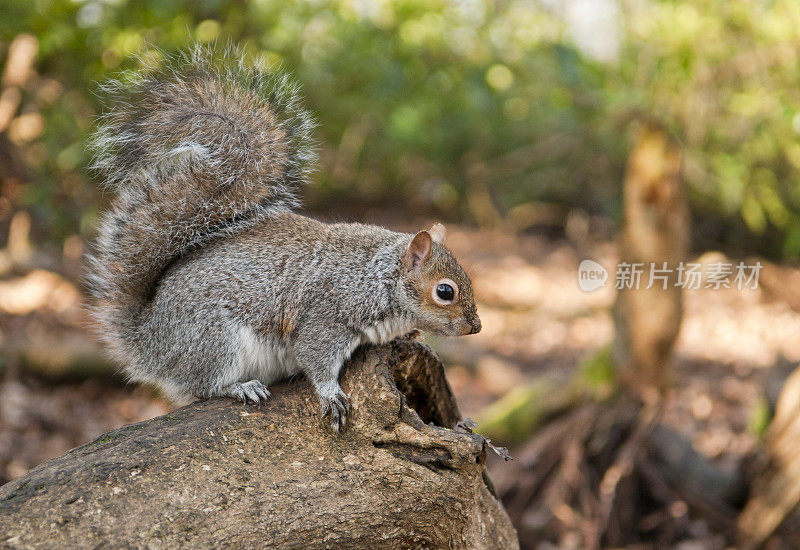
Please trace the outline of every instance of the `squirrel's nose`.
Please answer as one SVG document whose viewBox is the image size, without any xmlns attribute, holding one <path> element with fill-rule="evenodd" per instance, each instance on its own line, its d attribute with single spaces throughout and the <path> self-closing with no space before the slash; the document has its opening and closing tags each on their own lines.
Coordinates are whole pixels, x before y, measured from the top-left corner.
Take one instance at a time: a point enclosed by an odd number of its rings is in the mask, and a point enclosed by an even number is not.
<svg viewBox="0 0 800 550">
<path fill-rule="evenodd" d="M 481 322 L 479 318 L 475 317 L 474 319 L 469 322 L 471 328 L 470 332 L 467 333 L 469 334 L 476 334 L 480 332 L 482 327 Z"/>
</svg>

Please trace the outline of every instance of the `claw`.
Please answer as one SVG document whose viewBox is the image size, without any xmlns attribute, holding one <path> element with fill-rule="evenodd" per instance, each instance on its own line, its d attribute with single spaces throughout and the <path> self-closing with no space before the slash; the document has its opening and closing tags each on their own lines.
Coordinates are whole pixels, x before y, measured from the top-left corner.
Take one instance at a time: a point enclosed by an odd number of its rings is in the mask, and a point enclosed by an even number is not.
<svg viewBox="0 0 800 550">
<path fill-rule="evenodd" d="M 257 387 L 255 390 L 261 400 L 266 401 L 270 396 L 269 392 L 268 391 L 265 387 Z"/>
<path fill-rule="evenodd" d="M 320 397 L 321 406 L 320 411 L 323 418 L 329 414 L 331 418 L 331 428 L 334 432 L 339 433 L 343 430 L 346 424 L 347 416 L 350 410 L 349 400 L 342 390 L 338 389 L 336 394 L 332 397 Z"/>
<path fill-rule="evenodd" d="M 258 380 L 252 380 L 244 383 L 236 383 L 229 386 L 225 391 L 225 395 L 241 401 L 246 404 L 249 402 L 255 404 L 267 401 L 271 394 L 263 383 Z"/>
</svg>

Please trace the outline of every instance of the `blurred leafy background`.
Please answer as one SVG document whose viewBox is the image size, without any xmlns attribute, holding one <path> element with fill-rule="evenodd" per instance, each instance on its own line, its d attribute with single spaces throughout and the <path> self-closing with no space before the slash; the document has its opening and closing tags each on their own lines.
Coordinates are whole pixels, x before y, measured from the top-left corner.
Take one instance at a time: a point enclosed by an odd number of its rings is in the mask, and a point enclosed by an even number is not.
<svg viewBox="0 0 800 550">
<path fill-rule="evenodd" d="M 0 484 L 26 473 L 30 468 L 110 429 L 168 412 L 172 407 L 145 388 L 123 388 L 88 333 L 78 281 L 82 256 L 100 211 L 110 198 L 91 172 L 85 140 L 103 106 L 98 85 L 109 76 L 137 66 L 136 54 L 155 60 L 193 42 L 239 43 L 249 55 L 293 72 L 319 122 L 320 166 L 305 194 L 307 205 L 322 216 L 372 220 L 403 229 L 435 218 L 450 222 L 448 245 L 471 270 L 484 326 L 482 333 L 457 342 L 429 340 L 448 366 L 447 375 L 464 412 L 478 418 L 499 444 L 515 443 L 501 434 L 516 429 L 518 461 L 491 472 L 527 548 L 536 540 L 558 541 L 560 547 L 581 547 L 575 533 L 601 533 L 588 521 L 566 522 L 540 479 L 538 444 L 555 432 L 538 427 L 575 397 L 570 377 L 576 374 L 603 395 L 613 383 L 608 348 L 614 337 L 613 288 L 583 294 L 575 284 L 576 265 L 589 256 L 611 265 L 618 259 L 614 228 L 621 222 L 623 180 L 632 181 L 626 166 L 639 128 L 647 125 L 669 133 L 681 150 L 681 173 L 692 212 L 692 259 L 707 264 L 726 258 L 766 264 L 758 291 L 702 290 L 684 293 L 684 320 L 675 355 L 675 385 L 666 393 L 666 423 L 681 442 L 747 487 L 747 473 L 768 470 L 749 462 L 767 447 L 764 438 L 781 386 L 800 358 L 800 105 L 800 3 L 796 0 L 149 0 L 0 0 Z M 734 499 L 724 508 L 693 504 L 694 480 L 679 464 L 677 479 L 688 480 L 690 513 L 679 490 L 640 508 L 630 540 L 655 542 L 692 540 L 702 548 L 730 548 L 735 539 L 718 524 L 720 508 L 729 526 L 743 505 Z M 665 155 L 641 163 L 658 174 Z M 572 432 L 565 432 L 566 449 L 577 448 Z M 584 514 L 582 496 L 570 509 Z M 541 447 L 558 454 L 560 447 L 549 442 Z M 792 540 L 800 541 L 799 520 Z"/>
<path fill-rule="evenodd" d="M 294 73 L 320 123 L 321 165 L 307 200 L 315 208 L 370 204 L 397 205 L 486 226 L 502 224 L 521 230 L 573 208 L 616 221 L 620 207 L 620 188 L 632 120 L 655 119 L 671 131 L 684 147 L 683 171 L 695 219 L 695 243 L 778 257 L 796 257 L 800 250 L 800 4 L 794 0 L 690 0 L 685 2 L 628 0 L 331 0 L 297 1 L 253 0 L 146 1 L 102 0 L 0 1 L 0 57 L 4 64 L 0 110 L 0 239 L 5 240 L 14 212 L 28 212 L 37 241 L 78 254 L 80 238 L 89 234 L 103 198 L 89 172 L 84 139 L 101 107 L 96 87 L 106 76 L 136 64 L 132 54 L 158 56 L 192 42 L 233 41 Z"/>
</svg>

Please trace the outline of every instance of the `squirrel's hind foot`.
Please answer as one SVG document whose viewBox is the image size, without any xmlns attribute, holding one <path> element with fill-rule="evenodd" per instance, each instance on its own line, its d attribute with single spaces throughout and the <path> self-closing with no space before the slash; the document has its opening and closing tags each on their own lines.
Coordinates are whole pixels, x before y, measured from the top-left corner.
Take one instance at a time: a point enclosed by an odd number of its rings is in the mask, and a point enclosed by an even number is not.
<svg viewBox="0 0 800 550">
<path fill-rule="evenodd" d="M 224 395 L 228 396 L 234 399 L 248 403 L 258 404 L 262 402 L 266 402 L 271 395 L 266 386 L 260 380 L 249 380 L 251 381 L 240 383 L 233 383 L 224 390 Z"/>
<path fill-rule="evenodd" d="M 338 387 L 337 392 L 331 397 L 320 397 L 321 407 L 321 415 L 324 419 L 330 413 L 331 427 L 333 431 L 339 433 L 344 429 L 348 413 L 351 409 L 347 395 Z"/>
</svg>

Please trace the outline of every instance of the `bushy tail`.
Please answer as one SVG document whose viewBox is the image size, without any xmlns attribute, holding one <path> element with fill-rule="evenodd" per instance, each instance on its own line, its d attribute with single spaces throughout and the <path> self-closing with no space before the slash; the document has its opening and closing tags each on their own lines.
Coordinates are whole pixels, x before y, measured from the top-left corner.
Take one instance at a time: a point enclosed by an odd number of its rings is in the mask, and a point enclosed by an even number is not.
<svg viewBox="0 0 800 550">
<path fill-rule="evenodd" d="M 245 65 L 242 52 L 231 47 L 218 54 L 209 49 L 198 47 L 126 74 L 102 87 L 110 99 L 108 112 L 102 116 L 90 144 L 96 156 L 94 165 L 117 194 L 111 209 L 102 219 L 87 278 L 95 317 L 109 342 L 118 345 L 128 341 L 164 270 L 174 259 L 220 235 L 240 231 L 277 212 L 293 208 L 297 204 L 296 188 L 306 181 L 316 156 L 311 134 L 314 124 L 308 113 L 300 107 L 297 88 L 286 76 L 260 69 L 259 64 Z"/>
</svg>

